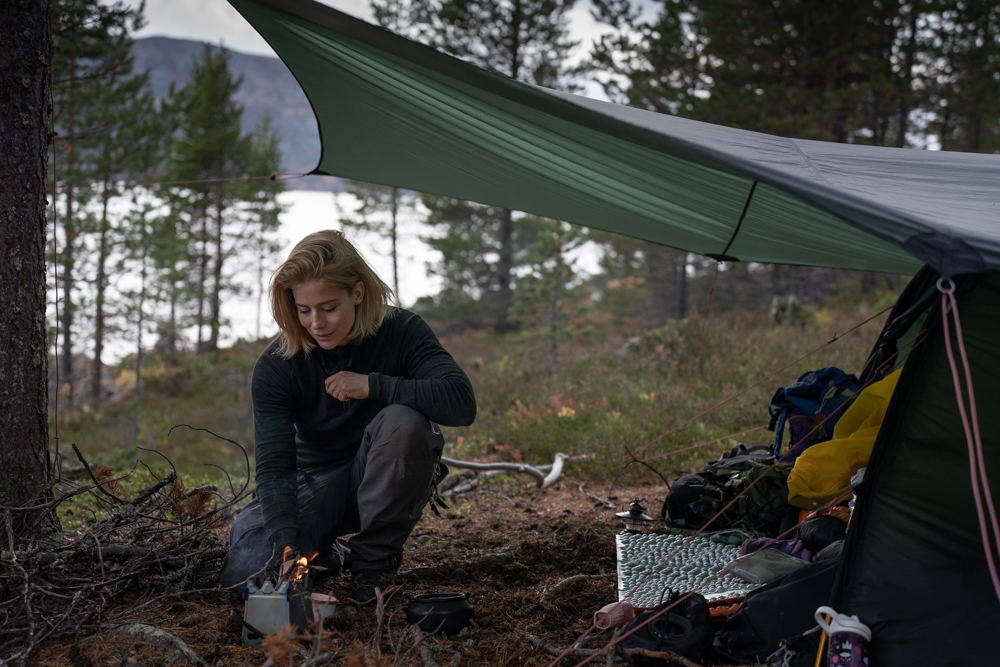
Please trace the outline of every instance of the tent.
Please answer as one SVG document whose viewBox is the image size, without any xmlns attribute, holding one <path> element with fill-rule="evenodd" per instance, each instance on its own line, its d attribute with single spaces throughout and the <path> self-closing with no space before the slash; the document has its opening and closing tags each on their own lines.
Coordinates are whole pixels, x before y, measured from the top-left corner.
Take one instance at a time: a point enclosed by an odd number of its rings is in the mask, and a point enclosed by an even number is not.
<svg viewBox="0 0 1000 667">
<path fill-rule="evenodd" d="M 873 628 L 872 665 L 984 663 L 993 652 L 989 630 L 1000 622 L 1000 603 L 993 592 L 973 507 L 968 456 L 945 353 L 935 283 L 939 275 L 954 279 L 980 406 L 1000 393 L 1000 349 L 992 316 L 1000 307 L 1000 156 L 893 149 L 781 138 L 653 113 L 523 84 L 475 67 L 309 0 L 229 0 L 270 44 L 300 82 L 316 113 L 324 151 L 314 173 L 352 178 L 515 209 L 640 238 L 724 260 L 783 263 L 918 274 L 894 310 L 874 352 L 883 355 L 924 326 L 929 337 L 910 356 L 877 441 L 832 600 L 838 611 L 857 614 Z M 1000 422 L 981 421 L 990 478 L 1000 482 Z"/>
</svg>

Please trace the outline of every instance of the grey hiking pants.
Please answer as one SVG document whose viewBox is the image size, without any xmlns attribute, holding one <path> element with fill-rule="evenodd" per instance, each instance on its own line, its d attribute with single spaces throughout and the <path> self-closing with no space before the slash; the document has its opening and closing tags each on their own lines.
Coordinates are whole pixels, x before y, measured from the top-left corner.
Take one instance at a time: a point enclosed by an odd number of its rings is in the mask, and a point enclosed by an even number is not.
<svg viewBox="0 0 1000 667">
<path fill-rule="evenodd" d="M 417 411 L 402 405 L 391 405 L 383 409 L 367 427 L 360 448 L 353 460 L 333 466 L 298 470 L 299 544 L 304 555 L 320 554 L 317 562 L 329 567 L 339 565 L 341 551 L 336 542 L 337 537 L 355 533 L 349 541 L 350 555 L 346 566 L 355 571 L 373 569 L 394 571 L 399 567 L 405 541 L 420 518 L 432 491 L 432 483 L 443 448 L 443 438 L 438 427 Z M 273 556 L 264 526 L 263 515 L 259 502 L 255 496 L 233 523 L 230 538 L 230 550 L 221 566 L 220 583 L 225 587 L 238 586 L 263 569 Z"/>
</svg>

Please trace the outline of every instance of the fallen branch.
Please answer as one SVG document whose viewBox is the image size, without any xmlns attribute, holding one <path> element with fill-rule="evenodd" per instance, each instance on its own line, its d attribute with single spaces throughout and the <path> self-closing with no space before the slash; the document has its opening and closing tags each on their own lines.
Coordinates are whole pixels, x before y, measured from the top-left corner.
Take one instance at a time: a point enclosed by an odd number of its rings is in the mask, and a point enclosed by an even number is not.
<svg viewBox="0 0 1000 667">
<path fill-rule="evenodd" d="M 535 479 L 537 488 L 544 489 L 555 483 L 561 476 L 565 460 L 569 457 L 565 454 L 557 453 L 548 475 L 540 469 L 527 464 L 504 462 L 470 462 L 442 457 L 441 461 L 451 467 L 479 472 L 498 472 L 527 474 Z"/>
<path fill-rule="evenodd" d="M 408 628 L 415 640 L 413 646 L 411 647 L 400 657 L 399 652 L 405 638 L 405 630 L 399 641 L 393 661 L 393 667 L 397 667 L 403 662 L 404 662 L 411 652 L 419 647 L 427 636 L 420 630 L 418 626 L 414 625 Z"/>
<path fill-rule="evenodd" d="M 116 629 L 116 634 L 134 638 L 153 645 L 162 650 L 169 652 L 175 660 L 182 659 L 192 665 L 206 665 L 203 659 L 195 652 L 180 638 L 166 631 L 144 624 L 136 623 Z"/>
<path fill-rule="evenodd" d="M 594 494 L 584 490 L 585 483 L 581 482 L 576 485 L 579 492 L 590 498 L 598 503 L 598 505 L 606 509 L 614 509 L 618 506 L 609 500 L 605 500 Z"/>
<path fill-rule="evenodd" d="M 90 478 L 102 493 L 120 505 L 126 502 L 108 490 L 103 487 L 109 483 L 108 479 L 103 482 L 97 479 L 93 471 L 83 456 L 83 455 L 75 443 L 72 443 L 71 446 Z"/>
<path fill-rule="evenodd" d="M 434 658 L 432 649 L 425 643 L 421 643 L 418 650 L 422 661 L 423 667 L 441 667 Z"/>
<path fill-rule="evenodd" d="M 0 665 L 27 664 L 44 641 L 93 635 L 113 627 L 116 634 L 146 641 L 192 664 L 205 664 L 190 648 L 172 634 L 138 622 L 173 604 L 174 599 L 219 590 L 217 572 L 228 547 L 218 534 L 234 505 L 245 497 L 245 490 L 232 499 L 224 499 L 210 486 L 186 490 L 173 472 L 160 479 L 156 474 L 150 487 L 130 498 L 117 487 L 118 478 L 108 479 L 108 469 L 94 469 L 77 448 L 73 448 L 94 485 L 81 485 L 49 501 L 54 507 L 80 493 L 87 493 L 96 504 L 93 521 L 59 543 L 26 538 L 16 545 L 9 529 L 4 550 L 0 550 Z M 1 509 L 0 520 L 9 525 L 12 512 Z"/>
<path fill-rule="evenodd" d="M 670 651 L 655 651 L 639 648 L 624 648 L 618 643 L 614 645 L 614 649 L 629 657 L 638 656 L 663 660 L 670 664 L 680 665 L 682 667 L 702 667 L 696 663 L 680 655 Z M 590 657 L 597 654 L 605 653 L 606 647 L 595 649 L 579 648 L 575 647 L 566 651 L 565 656 L 580 657 Z M 533 635 L 529 636 L 535 648 L 544 650 L 555 655 L 563 654 L 563 650 L 548 643 L 540 637 Z"/>
<path fill-rule="evenodd" d="M 329 664 L 339 656 L 341 650 L 330 653 L 325 653 L 311 658 L 302 663 L 299 667 L 321 667 Z"/>
</svg>

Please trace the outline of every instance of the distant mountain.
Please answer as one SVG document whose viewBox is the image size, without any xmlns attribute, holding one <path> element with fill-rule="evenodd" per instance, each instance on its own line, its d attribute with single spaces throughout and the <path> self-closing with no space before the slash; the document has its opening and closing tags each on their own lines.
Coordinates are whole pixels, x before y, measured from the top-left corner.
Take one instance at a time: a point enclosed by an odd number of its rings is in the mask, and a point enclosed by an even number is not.
<svg viewBox="0 0 1000 667">
<path fill-rule="evenodd" d="M 234 74 L 244 79 L 236 98 L 243 107 L 243 129 L 248 132 L 267 114 L 271 115 L 273 129 L 280 137 L 284 172 L 308 172 L 317 165 L 320 155 L 320 143 L 317 124 L 309 101 L 291 73 L 282 61 L 276 58 L 244 54 L 229 50 L 230 67 Z M 171 84 L 181 87 L 187 83 L 192 60 L 205 48 L 203 42 L 162 37 L 135 39 L 133 47 L 137 71 L 149 70 L 153 92 L 159 98 L 168 93 Z M 308 177 L 287 181 L 290 189 L 326 190 L 336 186 L 334 179 L 326 177 Z"/>
</svg>

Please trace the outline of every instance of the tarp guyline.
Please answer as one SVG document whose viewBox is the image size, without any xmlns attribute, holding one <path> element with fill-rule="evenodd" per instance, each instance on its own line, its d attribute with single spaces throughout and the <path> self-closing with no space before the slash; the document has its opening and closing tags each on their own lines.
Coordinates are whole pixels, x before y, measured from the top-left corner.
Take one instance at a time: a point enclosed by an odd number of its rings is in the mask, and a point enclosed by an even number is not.
<svg viewBox="0 0 1000 667">
<path fill-rule="evenodd" d="M 314 173 L 357 179 L 519 210 L 635 237 L 718 258 L 913 274 L 924 262 L 945 276 L 1000 268 L 1000 156 L 873 147 L 782 138 L 679 118 L 531 86 L 486 71 L 309 0 L 230 0 L 276 51 L 301 84 L 317 116 L 324 152 Z"/>
</svg>

